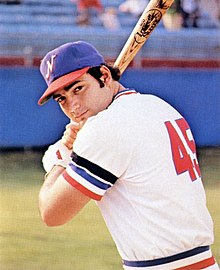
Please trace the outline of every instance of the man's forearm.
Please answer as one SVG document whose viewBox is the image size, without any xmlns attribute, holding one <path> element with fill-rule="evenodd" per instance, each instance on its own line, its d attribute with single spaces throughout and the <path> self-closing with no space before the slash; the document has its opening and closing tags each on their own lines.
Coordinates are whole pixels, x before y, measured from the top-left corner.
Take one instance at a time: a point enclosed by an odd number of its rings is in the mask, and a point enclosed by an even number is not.
<svg viewBox="0 0 220 270">
<path fill-rule="evenodd" d="M 45 218 L 44 218 L 46 210 L 50 201 L 49 199 L 50 195 L 50 192 L 53 187 L 53 186 L 58 178 L 62 173 L 65 169 L 64 167 L 57 165 L 55 165 L 49 173 L 45 175 L 45 180 L 41 188 L 39 195 L 39 208 L 42 219 L 45 220 Z"/>
<path fill-rule="evenodd" d="M 81 209 L 90 201 L 90 197 L 86 196 L 80 191 L 72 186 L 63 178 L 62 173 L 65 169 L 57 164 L 47 176 L 43 185 L 40 191 L 39 198 L 39 205 L 41 217 L 45 224 L 49 226 L 59 226 L 64 224 L 71 220 L 75 216 L 76 216 Z"/>
<path fill-rule="evenodd" d="M 49 173 L 45 174 L 45 178 L 43 186 L 42 185 L 41 191 L 44 188 L 50 188 L 55 183 L 57 179 L 62 173 L 66 168 L 63 167 L 59 165 L 55 165 Z"/>
</svg>

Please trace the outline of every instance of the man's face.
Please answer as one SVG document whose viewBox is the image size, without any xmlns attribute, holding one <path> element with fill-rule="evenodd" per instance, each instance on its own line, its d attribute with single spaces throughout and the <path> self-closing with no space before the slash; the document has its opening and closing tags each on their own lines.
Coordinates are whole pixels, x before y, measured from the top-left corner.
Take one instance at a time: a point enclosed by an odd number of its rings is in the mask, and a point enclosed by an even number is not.
<svg viewBox="0 0 220 270">
<path fill-rule="evenodd" d="M 99 82 L 93 77 L 87 73 L 80 77 L 75 81 L 66 87 L 62 89 L 55 92 L 53 96 L 53 99 L 58 102 L 62 110 L 68 118 L 74 121 L 79 123 L 79 122 L 87 120 L 91 116 L 93 116 L 107 108 L 111 102 L 113 97 L 113 94 L 108 86 L 105 83 L 105 86 L 101 88 Z"/>
</svg>

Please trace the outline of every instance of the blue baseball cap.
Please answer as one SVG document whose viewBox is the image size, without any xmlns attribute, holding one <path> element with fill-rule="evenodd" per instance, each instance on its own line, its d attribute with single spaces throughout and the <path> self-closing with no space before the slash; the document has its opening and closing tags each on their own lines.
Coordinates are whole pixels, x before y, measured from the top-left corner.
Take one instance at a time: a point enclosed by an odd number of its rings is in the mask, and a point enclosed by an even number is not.
<svg viewBox="0 0 220 270">
<path fill-rule="evenodd" d="M 103 56 L 90 44 L 82 41 L 73 42 L 64 44 L 57 48 L 47 53 L 43 59 L 40 66 L 40 71 L 46 82 L 48 87 L 44 93 L 41 97 L 38 102 L 39 105 L 42 105 L 49 100 L 53 93 L 68 85 L 73 82 L 87 72 L 89 68 L 101 65 L 105 63 Z"/>
</svg>

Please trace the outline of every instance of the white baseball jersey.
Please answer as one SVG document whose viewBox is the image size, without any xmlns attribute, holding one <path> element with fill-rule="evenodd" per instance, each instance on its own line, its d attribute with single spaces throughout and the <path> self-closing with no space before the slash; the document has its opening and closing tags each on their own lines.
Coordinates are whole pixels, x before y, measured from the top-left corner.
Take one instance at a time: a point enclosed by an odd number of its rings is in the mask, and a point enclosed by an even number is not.
<svg viewBox="0 0 220 270">
<path fill-rule="evenodd" d="M 196 247 L 210 245 L 213 241 L 213 224 L 206 206 L 206 200 L 195 150 L 195 145 L 191 131 L 185 119 L 172 107 L 164 101 L 152 95 L 145 95 L 126 89 L 116 95 L 113 102 L 107 109 L 88 119 L 82 130 L 78 132 L 77 138 L 74 144 L 73 161 L 67 168 L 63 175 L 68 182 L 86 195 L 96 200 L 110 232 L 116 244 L 122 259 L 132 261 L 152 260 L 166 257 L 192 249 Z"/>
</svg>

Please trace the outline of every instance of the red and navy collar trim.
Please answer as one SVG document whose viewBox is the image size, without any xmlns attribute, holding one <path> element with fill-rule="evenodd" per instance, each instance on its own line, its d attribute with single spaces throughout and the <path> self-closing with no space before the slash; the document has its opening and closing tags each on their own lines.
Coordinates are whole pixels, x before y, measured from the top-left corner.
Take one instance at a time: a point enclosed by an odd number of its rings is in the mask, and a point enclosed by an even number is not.
<svg viewBox="0 0 220 270">
<path fill-rule="evenodd" d="M 113 100 L 115 100 L 121 96 L 123 95 L 136 94 L 138 93 L 133 89 L 126 89 L 124 90 L 123 90 L 119 92 L 114 96 Z"/>
</svg>

